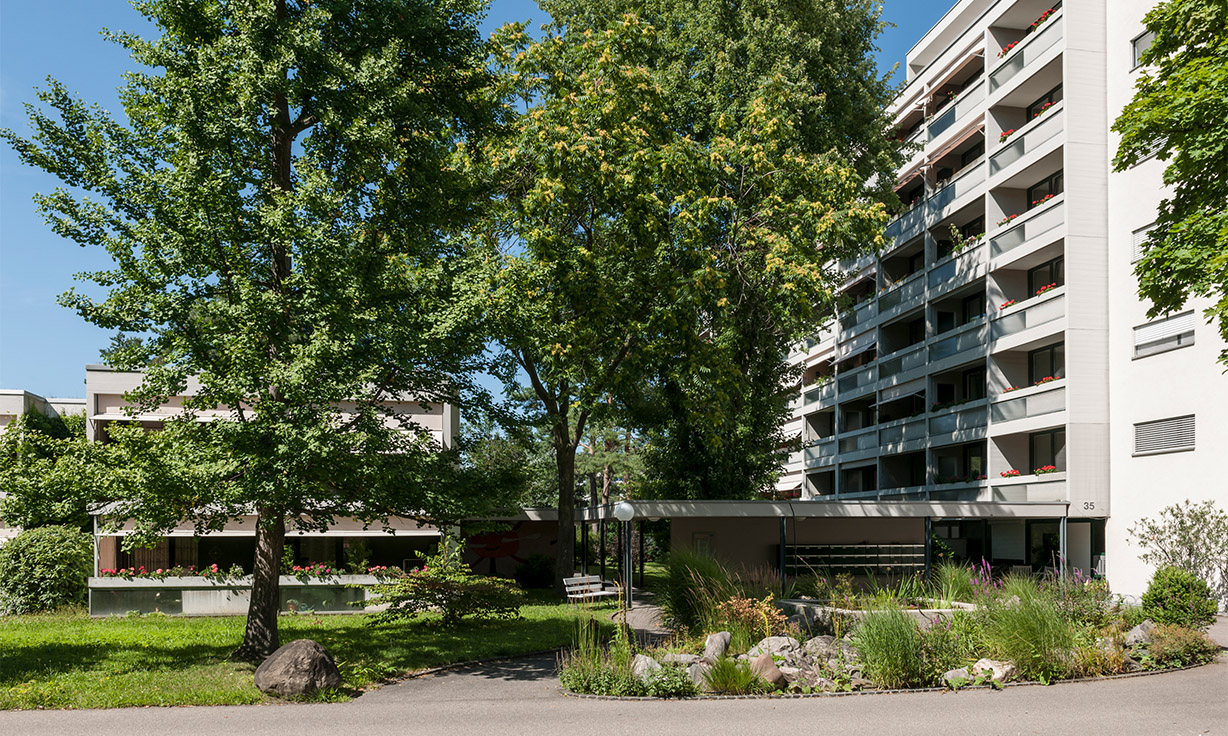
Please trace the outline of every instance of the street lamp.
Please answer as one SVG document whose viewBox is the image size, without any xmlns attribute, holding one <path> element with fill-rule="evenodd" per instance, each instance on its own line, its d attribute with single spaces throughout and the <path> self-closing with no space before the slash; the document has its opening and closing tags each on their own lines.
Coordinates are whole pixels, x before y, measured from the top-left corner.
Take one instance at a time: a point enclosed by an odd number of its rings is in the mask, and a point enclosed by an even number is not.
<svg viewBox="0 0 1228 736">
<path fill-rule="evenodd" d="M 613 513 L 616 520 L 623 522 L 624 526 L 623 561 L 623 582 L 626 595 L 626 605 L 629 610 L 632 606 L 632 558 L 631 547 L 632 521 L 635 517 L 635 509 L 633 505 L 625 500 L 615 506 Z"/>
</svg>

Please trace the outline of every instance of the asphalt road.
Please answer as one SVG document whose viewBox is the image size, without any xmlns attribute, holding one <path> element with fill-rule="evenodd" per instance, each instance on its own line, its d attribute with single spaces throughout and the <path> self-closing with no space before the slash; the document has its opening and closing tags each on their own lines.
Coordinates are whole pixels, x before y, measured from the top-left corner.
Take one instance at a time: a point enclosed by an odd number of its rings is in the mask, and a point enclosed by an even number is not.
<svg viewBox="0 0 1228 736">
<path fill-rule="evenodd" d="M 1033 734 L 1058 735 L 1183 734 L 1228 734 L 1228 652 L 1211 665 L 1181 672 L 1094 682 L 943 693 L 876 694 L 800 699 L 677 701 L 605 701 L 563 697 L 557 690 L 553 657 L 535 657 L 464 668 L 393 684 L 346 703 L 326 704 L 124 709 L 83 711 L 25 711 L 0 713 L 0 736 L 24 734 L 97 734 L 216 736 L 234 734 L 455 734 L 467 736 L 509 736 L 515 734 L 698 734 L 702 736 L 725 734 Z M 1222 618 L 1210 633 L 1222 643 L 1228 640 L 1228 621 Z"/>
</svg>

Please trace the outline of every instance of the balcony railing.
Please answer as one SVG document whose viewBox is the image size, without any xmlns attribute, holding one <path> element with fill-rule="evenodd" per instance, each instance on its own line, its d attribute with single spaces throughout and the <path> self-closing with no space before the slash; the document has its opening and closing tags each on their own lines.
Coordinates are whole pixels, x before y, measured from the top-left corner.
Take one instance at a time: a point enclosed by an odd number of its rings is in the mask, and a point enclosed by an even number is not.
<svg viewBox="0 0 1228 736">
<path fill-rule="evenodd" d="M 1057 195 L 1063 199 L 1055 199 L 1021 216 L 1020 220 L 1004 231 L 990 238 L 990 257 L 995 258 L 1028 242 L 1064 224 L 1065 220 L 1064 195 Z"/>
<path fill-rule="evenodd" d="M 1025 306 L 1027 302 L 1009 307 L 1007 312 L 994 319 L 991 326 L 991 340 L 996 340 L 1009 335 L 1063 318 L 1066 315 L 1064 293 L 1042 300 L 1042 297 L 1032 297 L 1038 302 L 1030 306 Z"/>
<path fill-rule="evenodd" d="M 945 262 L 934 266 L 930 271 L 928 281 L 931 289 L 940 289 L 950 285 L 967 283 L 974 275 L 976 271 L 986 261 L 986 252 L 985 243 L 983 239 L 975 244 L 971 245 Z"/>
<path fill-rule="evenodd" d="M 917 440 L 924 440 L 927 436 L 927 429 L 925 417 L 918 417 L 891 426 L 880 428 L 879 433 L 879 445 L 890 445 Z"/>
<path fill-rule="evenodd" d="M 987 425 L 987 408 L 984 399 L 969 403 L 968 407 L 947 413 L 934 416 L 929 419 L 929 431 L 931 435 L 940 434 L 946 434 L 984 427 Z"/>
<path fill-rule="evenodd" d="M 850 372 L 840 375 L 838 379 L 838 388 L 840 392 L 852 392 L 875 382 L 876 366 L 872 364 L 862 367 Z"/>
<path fill-rule="evenodd" d="M 805 465 L 809 467 L 826 459 L 835 458 L 837 444 L 834 438 L 830 438 L 819 442 L 804 449 Z"/>
<path fill-rule="evenodd" d="M 840 328 L 847 331 L 867 323 L 874 318 L 877 313 L 875 299 L 871 297 L 864 301 L 858 304 L 850 311 L 842 315 L 839 320 Z"/>
<path fill-rule="evenodd" d="M 915 204 L 910 208 L 902 212 L 885 227 L 885 236 L 889 249 L 894 244 L 901 244 L 909 241 L 920 235 L 924 230 L 927 208 L 924 201 Z"/>
<path fill-rule="evenodd" d="M 856 434 L 847 434 L 840 437 L 838 443 L 840 454 L 872 449 L 878 447 L 878 433 L 875 427 L 871 427 L 860 430 L 856 430 Z"/>
<path fill-rule="evenodd" d="M 947 109 L 936 117 L 928 126 L 928 139 L 933 141 L 953 126 L 966 118 L 980 107 L 985 98 L 986 88 L 983 80 L 972 87 L 961 92 L 952 105 L 948 105 Z"/>
<path fill-rule="evenodd" d="M 1065 387 L 1059 387 L 1050 390 L 997 402 L 992 405 L 991 415 L 994 423 L 1005 422 L 1060 412 L 1065 410 Z"/>
<path fill-rule="evenodd" d="M 1067 500 L 1066 472 L 1060 472 L 1036 476 L 1021 476 L 1016 479 L 993 481 L 992 486 L 992 499 L 998 502 L 1058 502 Z"/>
<path fill-rule="evenodd" d="M 1021 41 L 989 76 L 989 90 L 993 92 L 1000 88 L 1028 67 L 1063 38 L 1063 29 L 1064 17 L 1060 10 L 1045 22 L 1040 30 Z"/>
<path fill-rule="evenodd" d="M 965 195 L 976 191 L 985 182 L 987 169 L 986 163 L 983 158 L 979 162 L 964 168 L 949 181 L 936 191 L 929 199 L 928 206 L 935 213 Z"/>
<path fill-rule="evenodd" d="M 879 359 L 879 379 L 884 380 L 890 378 L 898 374 L 922 367 L 927 364 L 927 353 L 923 344 L 918 344 L 893 353 Z"/>
<path fill-rule="evenodd" d="M 879 315 L 916 298 L 923 296 L 925 287 L 922 271 L 918 271 L 897 284 L 893 285 L 890 289 L 881 293 L 878 298 L 878 309 Z"/>
<path fill-rule="evenodd" d="M 826 401 L 834 399 L 836 386 L 834 380 L 829 380 L 820 385 L 814 385 L 803 389 L 803 406 L 808 406 L 817 402 Z"/>
<path fill-rule="evenodd" d="M 996 174 L 1034 150 L 1038 150 L 1041 146 L 1062 133 L 1064 129 L 1064 115 L 1059 102 L 1059 108 L 1049 110 L 1044 116 L 1017 130 L 999 150 L 990 156 L 989 167 L 990 174 Z"/>
<path fill-rule="evenodd" d="M 933 362 L 949 358 L 963 352 L 986 346 L 983 320 L 979 323 L 970 323 L 957 329 L 958 333 L 930 345 L 929 352 L 929 361 Z"/>
</svg>

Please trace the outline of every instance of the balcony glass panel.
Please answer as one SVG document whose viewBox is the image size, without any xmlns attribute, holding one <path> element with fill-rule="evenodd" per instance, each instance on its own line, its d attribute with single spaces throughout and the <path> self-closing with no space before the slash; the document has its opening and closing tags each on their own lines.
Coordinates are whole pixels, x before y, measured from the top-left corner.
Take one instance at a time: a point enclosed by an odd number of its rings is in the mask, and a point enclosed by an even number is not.
<svg viewBox="0 0 1228 736">
<path fill-rule="evenodd" d="M 1044 144 L 1064 132 L 1064 116 L 1059 108 L 1049 113 L 1026 129 L 1015 133 L 1002 148 L 990 157 L 990 174 L 998 173 L 1030 152 L 1038 149 Z"/>
<path fill-rule="evenodd" d="M 922 440 L 926 438 L 926 420 L 922 417 L 892 426 L 881 429 L 879 433 L 879 445 L 888 445 L 915 440 Z"/>
<path fill-rule="evenodd" d="M 885 230 L 885 235 L 889 248 L 911 240 L 922 233 L 925 223 L 925 215 L 927 208 L 924 201 L 916 204 L 910 209 L 899 216 L 888 224 Z"/>
<path fill-rule="evenodd" d="M 931 210 L 936 212 L 965 195 L 976 191 L 985 182 L 987 169 L 986 162 L 983 160 L 962 171 L 930 197 L 929 204 Z"/>
<path fill-rule="evenodd" d="M 842 376 L 838 380 L 839 391 L 844 392 L 853 391 L 861 387 L 868 385 L 874 381 L 875 369 L 875 365 L 868 365 Z"/>
<path fill-rule="evenodd" d="M 837 444 L 834 439 L 829 439 L 804 449 L 805 461 L 808 466 L 826 459 L 835 458 Z"/>
<path fill-rule="evenodd" d="M 922 296 L 924 292 L 924 281 L 921 272 L 908 277 L 905 281 L 882 293 L 878 299 L 878 310 L 880 314 L 892 309 L 906 302 Z"/>
<path fill-rule="evenodd" d="M 803 405 L 807 406 L 815 403 L 832 399 L 835 395 L 835 380 L 828 380 L 822 384 L 808 388 L 803 389 Z"/>
<path fill-rule="evenodd" d="M 839 321 L 842 330 L 848 330 L 867 323 L 876 315 L 875 300 L 872 298 L 855 306 L 853 310 L 842 315 Z"/>
<path fill-rule="evenodd" d="M 878 433 L 872 429 L 856 435 L 839 437 L 839 453 L 847 453 L 871 449 L 877 447 L 878 443 Z"/>
<path fill-rule="evenodd" d="M 994 422 L 1004 422 L 1059 412 L 1065 410 L 1065 388 L 1058 388 L 1053 390 L 999 402 L 992 405 L 992 417 Z"/>
<path fill-rule="evenodd" d="M 911 347 L 883 359 L 879 359 L 879 379 L 887 379 L 897 374 L 919 368 L 926 364 L 926 352 L 923 345 Z"/>
<path fill-rule="evenodd" d="M 1056 203 L 1049 204 L 1024 221 L 1020 222 L 1001 234 L 997 234 L 990 239 L 990 256 L 995 258 L 1011 250 L 1060 226 L 1065 223 L 1064 200 Z"/>
<path fill-rule="evenodd" d="M 991 337 L 995 340 L 1005 336 L 1063 318 L 1065 314 L 1065 301 L 1064 294 L 1025 308 L 1018 304 L 1009 308 L 1006 314 L 998 318 L 993 322 L 991 330 Z"/>
<path fill-rule="evenodd" d="M 1002 63 L 989 75 L 989 91 L 995 91 L 1011 80 L 1062 39 L 1062 26 L 1065 18 L 1059 13 L 1044 23 L 1042 29 L 1026 39 L 1023 46 L 1012 50 Z"/>
<path fill-rule="evenodd" d="M 992 492 L 993 500 L 999 502 L 1059 502 L 1067 499 L 1066 483 L 1065 478 L 1055 480 L 994 487 Z"/>
<path fill-rule="evenodd" d="M 983 81 L 967 90 L 963 91 L 955 101 L 947 106 L 928 126 L 928 136 L 930 141 L 934 140 L 978 108 L 980 104 L 985 98 L 985 86 Z"/>
<path fill-rule="evenodd" d="M 982 329 L 972 328 L 963 332 L 932 344 L 929 350 L 929 358 L 931 362 L 948 358 L 962 352 L 986 345 Z"/>
<path fill-rule="evenodd" d="M 930 434 L 948 434 L 987 426 L 987 414 L 986 407 L 982 404 L 930 418 L 929 423 Z"/>
</svg>

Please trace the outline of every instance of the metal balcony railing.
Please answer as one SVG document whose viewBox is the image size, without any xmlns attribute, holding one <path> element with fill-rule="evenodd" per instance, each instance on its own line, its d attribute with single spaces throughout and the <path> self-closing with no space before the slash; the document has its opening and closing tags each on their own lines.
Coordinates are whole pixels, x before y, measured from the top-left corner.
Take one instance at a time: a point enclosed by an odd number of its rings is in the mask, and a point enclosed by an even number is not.
<svg viewBox="0 0 1228 736">
<path fill-rule="evenodd" d="M 1066 314 L 1064 292 L 1048 298 L 1034 297 L 1038 302 L 1030 306 L 1025 302 L 1013 305 L 993 320 L 990 333 L 991 340 L 996 340 L 1009 335 L 1063 318 Z"/>
<path fill-rule="evenodd" d="M 1064 387 L 1058 387 L 1051 390 L 996 402 L 991 406 L 991 415 L 994 423 L 1005 422 L 1064 411 L 1066 406 Z"/>
<path fill-rule="evenodd" d="M 989 174 L 996 174 L 1023 157 L 1028 153 L 1037 150 L 1046 143 L 1064 132 L 1064 120 L 1063 107 L 1060 102 L 1057 107 L 1051 109 L 1041 117 L 1034 120 L 1011 135 L 1001 148 L 990 156 L 989 165 Z"/>
<path fill-rule="evenodd" d="M 993 93 L 1030 66 L 1047 51 L 1063 39 L 1064 14 L 1059 10 L 1044 23 L 1041 29 L 1021 41 L 1018 46 L 1011 51 L 989 75 L 989 91 Z"/>
<path fill-rule="evenodd" d="M 990 240 L 990 257 L 995 258 L 1045 234 L 1065 223 L 1064 195 L 1058 195 L 1062 199 L 1057 198 L 1026 213 L 1019 218 L 1005 230 L 992 236 Z"/>
</svg>

